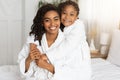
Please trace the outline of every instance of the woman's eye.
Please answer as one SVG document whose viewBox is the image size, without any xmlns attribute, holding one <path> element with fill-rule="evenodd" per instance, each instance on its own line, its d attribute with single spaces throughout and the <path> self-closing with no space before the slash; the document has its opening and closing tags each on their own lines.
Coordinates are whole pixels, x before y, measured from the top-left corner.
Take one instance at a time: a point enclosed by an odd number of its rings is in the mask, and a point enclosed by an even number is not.
<svg viewBox="0 0 120 80">
<path fill-rule="evenodd" d="M 55 21 L 58 21 L 59 19 L 60 18 L 55 18 Z"/>
<path fill-rule="evenodd" d="M 44 22 L 49 22 L 50 20 L 49 19 L 45 19 Z"/>
</svg>

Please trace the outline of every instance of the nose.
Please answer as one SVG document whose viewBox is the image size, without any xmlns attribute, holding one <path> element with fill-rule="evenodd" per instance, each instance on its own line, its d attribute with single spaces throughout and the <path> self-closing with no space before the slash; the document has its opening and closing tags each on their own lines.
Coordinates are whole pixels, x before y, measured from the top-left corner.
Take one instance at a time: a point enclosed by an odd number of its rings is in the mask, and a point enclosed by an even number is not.
<svg viewBox="0 0 120 80">
<path fill-rule="evenodd" d="M 68 13 L 66 16 L 65 14 L 65 19 L 68 19 L 69 17 Z"/>
<path fill-rule="evenodd" d="M 53 19 L 51 22 L 51 26 L 55 26 L 55 21 Z"/>
</svg>

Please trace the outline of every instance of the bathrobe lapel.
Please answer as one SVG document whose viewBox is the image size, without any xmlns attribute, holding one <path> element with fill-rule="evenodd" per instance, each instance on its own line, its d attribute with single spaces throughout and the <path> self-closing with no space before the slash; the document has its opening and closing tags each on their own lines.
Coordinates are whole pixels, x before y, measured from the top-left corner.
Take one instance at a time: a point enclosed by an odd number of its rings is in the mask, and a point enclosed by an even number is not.
<svg viewBox="0 0 120 80">
<path fill-rule="evenodd" d="M 46 54 L 47 49 L 48 51 L 48 46 L 46 38 L 46 34 L 43 34 L 41 42 L 41 48 L 44 54 L 45 52 Z"/>
<path fill-rule="evenodd" d="M 56 47 L 60 44 L 64 37 L 62 32 L 60 31 L 62 30 L 59 30 L 58 35 L 54 43 L 49 47 L 48 46 L 46 37 L 46 33 L 45 35 L 44 33 L 41 41 L 41 46 L 43 53 L 46 53 L 47 51 Z"/>
</svg>

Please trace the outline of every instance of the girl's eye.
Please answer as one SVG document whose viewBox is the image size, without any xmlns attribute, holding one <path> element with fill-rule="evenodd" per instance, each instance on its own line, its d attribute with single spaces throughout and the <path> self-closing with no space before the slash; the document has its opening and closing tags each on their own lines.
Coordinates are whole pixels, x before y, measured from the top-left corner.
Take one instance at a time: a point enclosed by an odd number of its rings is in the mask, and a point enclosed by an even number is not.
<svg viewBox="0 0 120 80">
<path fill-rule="evenodd" d="M 66 12 L 62 12 L 62 14 L 66 14 Z"/>
<path fill-rule="evenodd" d="M 63 14 L 66 14 L 64 11 Z"/>
<path fill-rule="evenodd" d="M 70 16 L 74 16 L 74 14 L 70 14 Z"/>
</svg>

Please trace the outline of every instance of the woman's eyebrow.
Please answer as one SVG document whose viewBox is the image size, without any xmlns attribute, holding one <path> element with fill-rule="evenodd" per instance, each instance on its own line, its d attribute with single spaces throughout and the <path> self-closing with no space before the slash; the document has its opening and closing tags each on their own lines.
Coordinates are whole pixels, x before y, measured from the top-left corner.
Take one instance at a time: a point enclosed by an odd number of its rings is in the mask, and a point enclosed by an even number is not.
<svg viewBox="0 0 120 80">
<path fill-rule="evenodd" d="M 59 18 L 59 16 L 55 16 L 54 18 Z"/>
<path fill-rule="evenodd" d="M 46 17 L 42 20 L 49 19 L 51 18 Z"/>
<path fill-rule="evenodd" d="M 49 19 L 51 18 L 48 17 L 46 17 L 42 20 Z M 54 16 L 56 17 L 52 17 L 55 18 L 59 18 L 59 16 Z"/>
</svg>

